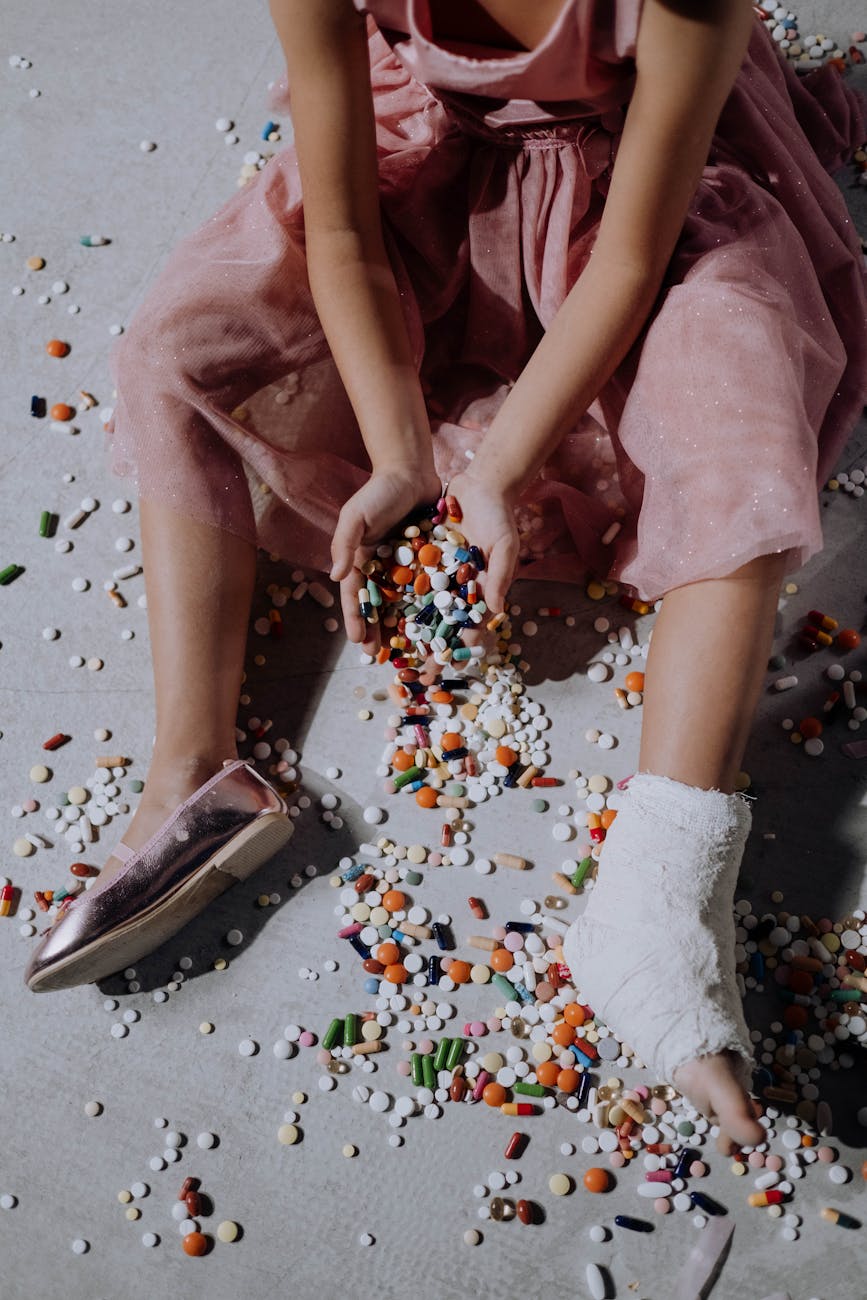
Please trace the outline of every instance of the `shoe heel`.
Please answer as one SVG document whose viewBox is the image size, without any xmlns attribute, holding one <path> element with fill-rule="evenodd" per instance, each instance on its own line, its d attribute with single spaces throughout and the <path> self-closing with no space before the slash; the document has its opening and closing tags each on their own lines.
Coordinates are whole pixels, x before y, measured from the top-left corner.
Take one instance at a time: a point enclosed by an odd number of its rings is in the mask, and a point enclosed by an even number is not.
<svg viewBox="0 0 867 1300">
<path fill-rule="evenodd" d="M 283 811 L 262 814 L 220 854 L 216 855 L 209 864 L 209 873 L 215 873 L 221 877 L 229 877 L 226 888 L 234 881 L 245 880 L 282 848 L 294 833 L 294 823 Z"/>
</svg>

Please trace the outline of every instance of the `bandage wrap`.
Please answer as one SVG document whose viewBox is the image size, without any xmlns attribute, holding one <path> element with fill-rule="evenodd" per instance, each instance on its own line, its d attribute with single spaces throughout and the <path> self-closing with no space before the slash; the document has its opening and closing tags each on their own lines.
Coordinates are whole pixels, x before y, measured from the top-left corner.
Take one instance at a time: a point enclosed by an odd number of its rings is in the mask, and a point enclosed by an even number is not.
<svg viewBox="0 0 867 1300">
<path fill-rule="evenodd" d="M 698 1057 L 730 1049 L 738 1055 L 738 1078 L 748 1090 L 755 1062 L 735 976 L 735 928 L 732 906 L 739 869 L 752 820 L 749 804 L 741 795 L 693 787 L 656 774 L 640 773 L 633 777 L 604 843 L 595 884 L 586 909 L 564 937 L 563 951 L 580 996 L 662 1081 L 671 1082 L 678 1067 Z"/>
</svg>

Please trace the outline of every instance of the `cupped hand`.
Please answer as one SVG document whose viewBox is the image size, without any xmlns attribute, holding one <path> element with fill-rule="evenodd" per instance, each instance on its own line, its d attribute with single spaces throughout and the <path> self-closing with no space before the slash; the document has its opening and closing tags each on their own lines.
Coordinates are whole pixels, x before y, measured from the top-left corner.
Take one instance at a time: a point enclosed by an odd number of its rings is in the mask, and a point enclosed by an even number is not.
<svg viewBox="0 0 867 1300">
<path fill-rule="evenodd" d="M 402 519 L 419 505 L 435 504 L 441 493 L 441 481 L 432 466 L 401 465 L 384 471 L 374 471 L 368 480 L 344 505 L 340 513 L 331 546 L 332 560 L 331 579 L 340 583 L 341 602 L 347 634 L 350 641 L 362 644 L 368 653 L 376 653 L 381 643 L 379 624 L 368 624 L 359 613 L 358 591 L 368 582 L 361 568 L 373 555 L 376 548 Z"/>
<path fill-rule="evenodd" d="M 486 563 L 477 583 L 489 611 L 494 615 L 504 609 L 508 589 L 513 577 L 519 553 L 519 540 L 514 514 L 514 497 L 499 486 L 482 471 L 474 471 L 471 467 L 449 481 L 448 494 L 456 498 L 462 511 L 462 521 L 459 526 L 467 541 L 481 550 Z"/>
</svg>

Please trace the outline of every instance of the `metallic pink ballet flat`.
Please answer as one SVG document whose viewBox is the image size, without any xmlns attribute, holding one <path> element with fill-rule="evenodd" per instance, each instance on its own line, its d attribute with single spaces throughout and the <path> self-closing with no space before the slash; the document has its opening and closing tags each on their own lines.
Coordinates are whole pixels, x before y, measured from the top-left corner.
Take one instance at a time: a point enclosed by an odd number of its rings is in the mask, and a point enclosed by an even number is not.
<svg viewBox="0 0 867 1300">
<path fill-rule="evenodd" d="M 175 934 L 217 896 L 261 867 L 290 837 L 294 829 L 284 799 L 243 760 L 226 760 L 222 769 L 192 794 L 137 852 L 122 842 L 112 852 L 126 864 L 101 886 L 99 877 L 89 890 L 61 904 L 57 916 L 33 952 L 23 977 L 31 991 L 48 991 L 93 982 L 132 964 Z"/>
</svg>

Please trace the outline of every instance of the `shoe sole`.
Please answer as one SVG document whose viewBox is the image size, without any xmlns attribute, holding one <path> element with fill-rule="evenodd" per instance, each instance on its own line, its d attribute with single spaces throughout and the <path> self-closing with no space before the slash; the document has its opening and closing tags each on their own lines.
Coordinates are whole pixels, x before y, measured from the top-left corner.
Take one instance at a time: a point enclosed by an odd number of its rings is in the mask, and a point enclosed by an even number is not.
<svg viewBox="0 0 867 1300">
<path fill-rule="evenodd" d="M 279 851 L 292 835 L 295 825 L 283 812 L 264 813 L 200 866 L 195 873 L 165 896 L 126 922 L 38 973 L 28 985 L 32 991 L 48 991 L 94 982 L 120 970 L 152 952 L 178 932 L 213 900 L 239 881 L 246 879 Z"/>
</svg>

